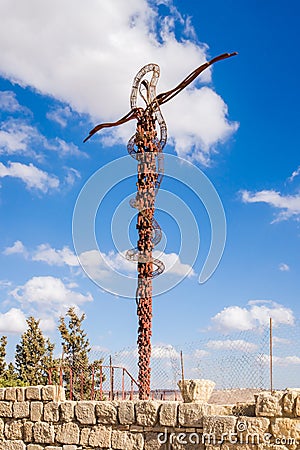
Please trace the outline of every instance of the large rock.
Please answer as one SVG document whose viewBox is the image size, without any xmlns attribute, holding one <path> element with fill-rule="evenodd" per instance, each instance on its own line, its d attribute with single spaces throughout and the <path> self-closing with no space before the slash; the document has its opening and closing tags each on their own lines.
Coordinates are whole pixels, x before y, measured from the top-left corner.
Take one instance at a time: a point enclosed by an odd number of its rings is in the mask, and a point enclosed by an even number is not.
<svg viewBox="0 0 300 450">
<path fill-rule="evenodd" d="M 79 433 L 80 433 L 78 425 L 74 423 L 71 422 L 63 424 L 57 426 L 56 439 L 57 442 L 64 444 L 78 444 L 79 442 Z"/>
<path fill-rule="evenodd" d="M 279 391 L 274 392 L 262 392 L 256 396 L 256 416 L 275 417 L 282 416 L 282 401 L 283 393 Z"/>
<path fill-rule="evenodd" d="M 179 405 L 178 421 L 181 426 L 190 427 L 203 427 L 203 417 L 207 415 L 208 408 L 208 404 L 198 403 L 193 404 L 189 403 L 184 403 Z"/>
<path fill-rule="evenodd" d="M 104 401 L 96 403 L 96 412 L 97 422 L 101 424 L 108 424 L 112 425 L 117 423 L 117 410 L 115 406 L 110 402 Z"/>
<path fill-rule="evenodd" d="M 162 426 L 170 426 L 175 427 L 177 423 L 177 415 L 178 403 L 176 402 L 165 402 L 161 404 L 159 416 L 159 421 Z"/>
<path fill-rule="evenodd" d="M 33 427 L 33 431 L 34 441 L 37 443 L 43 443 L 50 444 L 54 442 L 54 427 L 48 423 L 44 422 L 36 422 Z"/>
<path fill-rule="evenodd" d="M 89 436 L 89 446 L 92 447 L 99 447 L 110 448 L 111 446 L 111 428 L 99 425 L 97 426 L 92 428 L 92 429 Z"/>
<path fill-rule="evenodd" d="M 75 415 L 78 421 L 82 424 L 94 424 L 96 423 L 95 410 L 95 403 L 93 402 L 85 401 L 81 401 L 76 404 L 75 409 Z"/>
<path fill-rule="evenodd" d="M 13 414 L 12 411 L 12 403 L 7 401 L 0 401 L 0 417 L 5 418 L 11 418 Z"/>
<path fill-rule="evenodd" d="M 184 402 L 188 403 L 191 402 L 208 402 L 209 399 L 215 386 L 214 382 L 210 380 L 198 379 L 190 379 L 188 380 L 180 380 L 178 383 L 181 393 Z"/>
<path fill-rule="evenodd" d="M 134 423 L 135 421 L 135 415 L 134 402 L 132 401 L 120 401 L 119 404 L 118 410 L 119 420 L 120 424 L 125 425 L 130 425 Z"/>
<path fill-rule="evenodd" d="M 158 411 L 159 403 L 155 401 L 141 400 L 137 402 L 136 402 L 135 406 L 136 414 L 136 419 L 137 425 L 144 426 L 153 426 L 156 424 L 158 416 Z"/>
</svg>

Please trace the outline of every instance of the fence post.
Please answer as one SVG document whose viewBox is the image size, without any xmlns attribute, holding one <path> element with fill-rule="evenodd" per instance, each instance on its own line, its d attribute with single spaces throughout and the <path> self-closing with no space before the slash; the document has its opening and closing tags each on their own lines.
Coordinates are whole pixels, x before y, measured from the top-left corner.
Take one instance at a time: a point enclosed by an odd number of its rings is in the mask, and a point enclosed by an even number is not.
<svg viewBox="0 0 300 450">
<path fill-rule="evenodd" d="M 73 374 L 72 367 L 70 367 L 69 371 L 70 369 L 70 400 L 73 400 Z"/>
<path fill-rule="evenodd" d="M 95 384 L 95 369 L 93 364 L 92 366 L 92 379 L 91 394 L 91 400 L 94 400 L 95 395 L 93 394 L 95 394 L 94 390 Z"/>
<path fill-rule="evenodd" d="M 114 393 L 114 372 L 112 364 L 112 358 L 110 355 L 110 400 L 113 401 Z"/>
<path fill-rule="evenodd" d="M 101 364 L 100 366 L 100 384 L 99 388 L 100 392 L 100 400 L 103 400 L 103 369 Z"/>
<path fill-rule="evenodd" d="M 123 367 L 122 372 L 122 400 L 125 400 L 125 379 L 124 381 L 125 375 L 125 371 Z"/>
<path fill-rule="evenodd" d="M 273 391 L 273 344 L 272 327 L 272 319 L 270 316 L 270 347 L 269 345 L 270 353 L 270 388 L 271 394 Z"/>
<path fill-rule="evenodd" d="M 81 370 L 80 379 L 81 377 L 81 389 L 80 398 L 82 401 L 84 396 L 83 387 L 84 381 L 83 370 Z"/>
</svg>

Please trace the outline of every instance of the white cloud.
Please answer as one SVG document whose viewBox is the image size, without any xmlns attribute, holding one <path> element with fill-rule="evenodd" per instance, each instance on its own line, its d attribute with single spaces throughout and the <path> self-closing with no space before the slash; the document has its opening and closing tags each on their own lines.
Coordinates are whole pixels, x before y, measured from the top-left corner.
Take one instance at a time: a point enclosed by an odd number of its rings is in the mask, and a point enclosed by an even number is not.
<svg viewBox="0 0 300 450">
<path fill-rule="evenodd" d="M 300 365 L 300 357 L 295 355 L 281 357 L 273 355 L 272 360 L 274 365 L 285 367 L 292 365 Z M 270 362 L 270 357 L 268 354 L 264 354 L 260 356 L 260 361 L 268 366 Z"/>
<path fill-rule="evenodd" d="M 115 120 L 126 113 L 132 80 L 140 67 L 150 62 L 157 62 L 161 67 L 162 75 L 159 82 L 158 93 L 174 87 L 207 58 L 207 46 L 190 39 L 195 34 L 189 18 L 184 20 L 170 2 L 165 2 L 170 9 L 169 16 L 164 18 L 158 16 L 155 4 L 142 0 L 115 0 L 109 3 L 91 0 L 88 6 L 78 0 L 60 2 L 56 0 L 46 4 L 33 0 L 27 0 L 26 5 L 16 5 L 9 0 L 3 0 L 0 5 L 0 15 L 6 18 L 0 29 L 0 44 L 2 75 L 22 85 L 29 85 L 41 92 L 52 96 L 71 105 L 73 110 L 90 114 L 94 121 L 106 121 Z M 207 164 L 217 144 L 231 135 L 237 127 L 237 123 L 230 123 L 227 118 L 227 108 L 223 101 L 210 89 L 193 89 L 182 92 L 172 103 L 172 107 L 163 108 L 169 125 L 170 135 L 178 151 Z M 179 40 L 174 32 L 178 24 L 188 34 Z M 211 73 L 210 68 L 201 76 L 202 82 L 209 82 Z M 11 34 L 11 29 L 22 29 L 22 33 Z M 62 116 L 56 115 L 56 120 L 64 124 Z M 229 64 L 224 63 L 223 70 L 230 70 Z"/>
<path fill-rule="evenodd" d="M 209 352 L 205 350 L 201 349 L 196 349 L 192 356 L 192 359 L 197 358 L 195 359 L 200 359 L 207 356 L 208 354 L 209 356 Z"/>
<path fill-rule="evenodd" d="M 59 188 L 59 181 L 57 177 L 48 173 L 43 171 L 35 166 L 31 163 L 28 165 L 17 162 L 9 162 L 7 166 L 0 162 L 0 178 L 6 177 L 10 177 L 19 179 L 23 181 L 28 189 L 35 189 L 40 191 L 46 193 L 50 190 Z"/>
<path fill-rule="evenodd" d="M 56 266 L 60 266 L 67 265 L 72 267 L 79 266 L 78 258 L 76 256 L 68 246 L 63 247 L 60 251 L 53 248 L 48 244 L 40 244 L 36 250 L 32 252 L 32 261 L 41 261 L 45 262 L 50 265 Z"/>
<path fill-rule="evenodd" d="M 151 354 L 152 358 L 159 359 L 168 359 L 172 358 L 179 359 L 180 355 L 178 351 L 170 344 L 160 344 L 162 345 L 157 344 L 152 347 L 152 352 Z"/>
<path fill-rule="evenodd" d="M 25 109 L 21 106 L 16 98 L 16 94 L 14 92 L 10 91 L 0 91 L 0 110 L 6 112 L 13 113 L 22 111 L 23 113 Z"/>
<path fill-rule="evenodd" d="M 290 195 L 283 195 L 279 192 L 272 190 L 262 190 L 254 193 L 247 191 L 241 191 L 243 203 L 265 203 L 279 210 L 277 217 L 273 222 L 281 221 L 282 220 L 286 220 L 290 218 L 299 216 L 300 212 L 300 194 Z"/>
<path fill-rule="evenodd" d="M 50 276 L 37 276 L 31 278 L 23 285 L 16 288 L 10 292 L 11 296 L 21 304 L 23 309 L 43 320 L 43 324 L 47 329 L 54 328 L 55 324 L 54 320 L 48 320 L 65 313 L 70 306 L 78 306 L 94 300 L 92 296 L 89 292 L 86 295 L 68 288 L 61 279 Z"/>
<path fill-rule="evenodd" d="M 223 332 L 228 332 L 236 330 L 244 331 L 245 330 L 252 330 L 260 326 L 268 326 L 270 317 L 273 319 L 273 326 L 275 327 L 281 324 L 293 325 L 295 320 L 292 310 L 284 306 L 271 301 L 249 301 L 247 307 L 233 306 L 226 307 L 212 318 L 213 326 Z"/>
<path fill-rule="evenodd" d="M 52 247 L 47 243 L 39 245 L 36 249 L 29 251 L 21 241 L 16 241 L 13 246 L 5 249 L 3 253 L 7 255 L 17 253 L 22 254 L 34 261 L 41 261 L 53 266 L 61 266 L 78 267 L 81 263 L 91 277 L 101 280 L 102 277 L 109 277 L 112 270 L 128 273 L 136 273 L 136 263 L 129 262 L 125 257 L 125 253 L 118 253 L 111 251 L 107 253 L 96 250 L 87 251 L 79 255 L 79 259 L 73 251 L 67 245 L 60 249 L 56 249 Z M 158 258 L 164 262 L 166 269 L 164 274 L 179 276 L 185 276 L 192 277 L 195 273 L 190 265 L 182 263 L 178 255 L 174 253 L 167 254 L 156 251 L 153 254 L 154 258 Z"/>
<path fill-rule="evenodd" d="M 10 247 L 6 247 L 3 252 L 4 255 L 19 254 L 23 254 L 26 258 L 27 254 L 27 251 L 23 243 L 19 240 L 18 240 L 14 242 L 14 244 Z"/>
<path fill-rule="evenodd" d="M 285 272 L 290 270 L 290 269 L 289 265 L 285 263 L 281 263 L 279 266 L 279 270 Z"/>
<path fill-rule="evenodd" d="M 179 255 L 175 253 L 167 253 L 156 251 L 153 252 L 153 257 L 159 259 L 164 263 L 165 267 L 165 274 L 182 276 L 186 276 L 191 277 L 196 275 L 193 269 L 189 264 L 185 264 L 181 262 Z"/>
<path fill-rule="evenodd" d="M 292 174 L 288 179 L 289 182 L 293 182 L 296 177 L 300 175 L 300 165 Z"/>
<path fill-rule="evenodd" d="M 64 157 L 69 155 L 74 156 L 83 156 L 87 157 L 86 153 L 81 152 L 77 146 L 72 143 L 68 143 L 60 138 L 48 139 L 43 135 L 39 131 L 36 127 L 31 125 L 22 119 L 9 119 L 1 124 L 0 135 L 0 153 L 10 155 L 20 154 L 34 157 L 37 159 L 43 159 L 45 155 L 45 151 L 53 151 L 57 153 L 59 157 Z"/>
<path fill-rule="evenodd" d="M 104 277 L 110 276 L 110 271 L 115 270 L 130 273 L 136 273 L 136 263 L 129 262 L 125 257 L 125 253 L 116 253 L 113 251 L 106 253 L 95 250 L 90 250 L 79 255 L 79 258 L 83 266 L 92 277 L 96 279 L 100 279 Z M 153 257 L 161 260 L 165 265 L 166 269 L 164 273 L 167 275 L 184 276 L 192 277 L 195 273 L 190 265 L 182 263 L 178 255 L 174 253 L 166 254 L 168 253 L 162 253 L 158 251 L 153 251 Z"/>
<path fill-rule="evenodd" d="M 67 125 L 68 121 L 72 116 L 72 112 L 70 107 L 68 106 L 63 106 L 65 107 L 60 107 L 50 110 L 46 115 L 47 118 L 57 123 L 62 127 L 65 128 Z"/>
<path fill-rule="evenodd" d="M 253 352 L 257 350 L 257 345 L 253 343 L 241 339 L 233 340 L 228 339 L 224 340 L 212 340 L 210 341 L 206 344 L 207 348 L 214 350 L 237 350 L 241 352 L 245 352 L 248 353 Z"/>
<path fill-rule="evenodd" d="M 26 318 L 23 312 L 19 309 L 15 308 L 11 308 L 8 312 L 4 313 L 0 313 L 0 333 L 3 334 L 10 333 L 15 334 L 22 333 L 26 328 Z"/>
<path fill-rule="evenodd" d="M 273 344 L 277 345 L 278 344 L 282 344 L 287 345 L 292 343 L 289 339 L 283 338 L 281 338 L 277 336 L 272 336 L 272 338 Z"/>
</svg>

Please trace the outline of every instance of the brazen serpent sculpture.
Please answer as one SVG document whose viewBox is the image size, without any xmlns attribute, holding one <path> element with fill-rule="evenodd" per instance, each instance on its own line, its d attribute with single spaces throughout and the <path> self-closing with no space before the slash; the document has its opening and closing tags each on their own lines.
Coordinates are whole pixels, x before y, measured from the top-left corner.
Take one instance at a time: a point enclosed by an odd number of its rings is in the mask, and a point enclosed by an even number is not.
<svg viewBox="0 0 300 450">
<path fill-rule="evenodd" d="M 152 278 L 161 274 L 164 270 L 163 262 L 153 257 L 152 253 L 154 246 L 160 242 L 162 234 L 159 224 L 154 218 L 155 204 L 155 198 L 163 178 L 164 171 L 163 160 L 163 149 L 167 140 L 167 127 L 159 107 L 174 97 L 191 83 L 207 68 L 216 62 L 233 56 L 238 53 L 225 53 L 214 58 L 198 67 L 173 89 L 161 94 L 156 95 L 156 87 L 160 73 L 159 65 L 153 64 L 148 64 L 141 69 L 134 79 L 130 99 L 131 110 L 123 117 L 115 122 L 101 124 L 92 129 L 84 142 L 101 129 L 120 125 L 133 119 L 137 120 L 136 132 L 130 139 L 127 146 L 128 153 L 137 160 L 138 165 L 137 170 L 138 174 L 136 198 L 130 200 L 130 205 L 138 210 L 137 225 L 139 239 L 136 247 L 127 251 L 126 258 L 131 261 L 137 262 L 138 276 L 138 283 L 136 293 L 137 312 L 139 320 L 138 337 L 139 369 L 138 382 L 140 399 L 148 399 L 150 395 L 150 370 L 152 323 Z M 139 93 L 146 105 L 144 108 L 136 106 Z M 150 72 L 152 75 L 150 81 L 144 77 Z M 157 136 L 156 123 L 158 123 L 159 131 L 159 140 Z"/>
</svg>

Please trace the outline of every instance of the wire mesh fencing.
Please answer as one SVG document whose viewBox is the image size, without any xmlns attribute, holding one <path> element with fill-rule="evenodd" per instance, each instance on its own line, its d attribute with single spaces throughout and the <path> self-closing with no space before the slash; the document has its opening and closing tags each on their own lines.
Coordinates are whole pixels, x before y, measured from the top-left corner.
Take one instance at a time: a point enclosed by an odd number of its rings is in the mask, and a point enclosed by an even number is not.
<svg viewBox="0 0 300 450">
<path fill-rule="evenodd" d="M 157 344 L 152 346 L 151 371 L 151 398 L 165 400 L 180 400 L 181 396 L 178 387 L 178 382 L 184 375 L 184 379 L 210 379 L 216 383 L 215 389 L 210 400 L 213 403 L 219 403 L 226 404 L 253 400 L 253 395 L 261 390 L 271 389 L 271 385 L 276 390 L 299 387 L 300 353 L 300 324 L 289 324 L 276 326 L 276 322 L 272 330 L 267 326 L 258 329 L 227 335 L 212 333 L 206 333 L 199 340 L 178 345 Z M 90 354 L 91 361 L 97 360 L 97 366 L 90 365 L 90 372 L 83 377 L 79 374 L 72 374 L 73 380 L 77 379 L 76 396 L 80 398 L 85 389 L 86 398 L 97 399 L 138 399 L 138 354 L 136 346 L 113 352 L 100 352 L 93 349 Z M 183 368 L 181 358 L 181 351 L 183 356 Z"/>
</svg>

